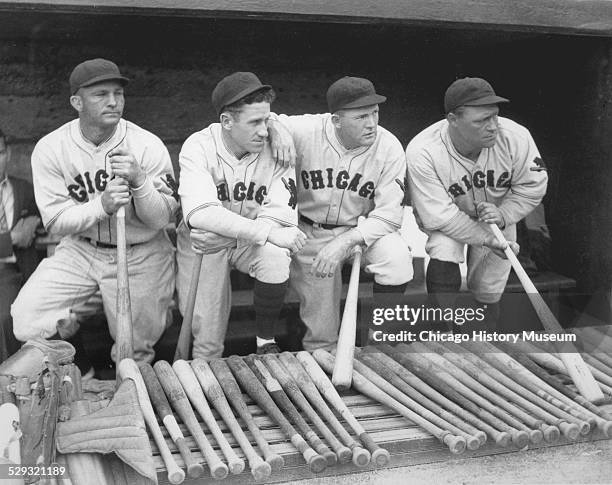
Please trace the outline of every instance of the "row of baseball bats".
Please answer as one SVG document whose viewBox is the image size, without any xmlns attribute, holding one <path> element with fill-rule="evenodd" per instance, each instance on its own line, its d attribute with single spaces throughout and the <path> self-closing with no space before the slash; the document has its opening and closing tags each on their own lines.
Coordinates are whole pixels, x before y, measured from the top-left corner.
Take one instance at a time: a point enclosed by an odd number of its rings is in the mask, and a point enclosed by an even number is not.
<svg viewBox="0 0 612 485">
<path fill-rule="evenodd" d="M 284 459 L 272 447 L 257 424 L 244 396 L 244 391 L 270 419 L 276 423 L 285 437 L 299 452 L 312 472 L 317 473 L 338 463 L 352 463 L 361 468 L 371 463 L 383 467 L 390 459 L 388 451 L 378 446 L 350 411 L 323 370 L 308 352 L 285 353 L 274 355 L 238 357 L 208 361 L 197 359 L 192 361 L 178 360 L 171 365 L 165 361 L 158 361 L 152 366 L 145 364 L 137 365 L 131 358 L 119 362 L 118 373 L 121 379 L 132 379 L 136 386 L 140 406 L 148 428 L 166 469 L 169 483 L 180 484 L 186 477 L 197 478 L 204 474 L 206 465 L 211 476 L 216 479 L 243 472 L 247 464 L 255 480 L 262 481 L 284 466 Z M 229 441 L 243 451 L 239 455 Z M 230 441 L 225 435 L 223 429 L 231 433 Z M 177 449 L 182 460 L 175 460 Z M 222 418 L 221 427 L 215 416 Z M 338 416 L 348 424 L 347 429 Z M 239 419 L 246 425 L 247 434 Z M 178 465 L 182 461 L 185 471 Z"/>
<path fill-rule="evenodd" d="M 518 352 L 514 349 L 497 347 L 487 343 L 465 342 L 461 344 L 424 343 L 402 344 L 393 347 L 386 345 L 356 349 L 352 380 L 354 389 L 385 405 L 423 428 L 448 447 L 452 453 L 461 453 L 466 449 L 475 450 L 490 439 L 503 448 L 512 444 L 521 449 L 530 443 L 551 442 L 557 441 L 561 435 L 571 441 L 589 433 L 596 426 L 604 436 L 612 437 L 612 416 L 588 401 L 564 382 L 538 365 L 545 356 L 549 360 L 552 355 L 540 350 L 539 354 Z M 314 359 L 329 373 L 333 372 L 335 358 L 331 353 L 317 349 L 313 354 Z M 559 360 L 558 367 L 563 367 Z"/>
</svg>

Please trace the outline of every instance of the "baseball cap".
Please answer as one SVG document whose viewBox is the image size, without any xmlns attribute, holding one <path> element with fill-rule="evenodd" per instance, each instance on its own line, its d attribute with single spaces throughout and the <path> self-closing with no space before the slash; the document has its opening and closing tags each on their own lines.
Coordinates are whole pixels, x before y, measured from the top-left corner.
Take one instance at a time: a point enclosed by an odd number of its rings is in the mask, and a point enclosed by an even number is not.
<svg viewBox="0 0 612 485">
<path fill-rule="evenodd" d="M 224 78 L 217 84 L 212 93 L 212 104 L 217 113 L 220 114 L 223 108 L 237 101 L 246 96 L 262 89 L 271 88 L 271 86 L 262 84 L 258 77 L 254 74 L 250 72 L 236 72 Z"/>
<path fill-rule="evenodd" d="M 336 81 L 328 88 L 327 95 L 327 100 L 329 111 L 333 113 L 341 109 L 356 108 L 373 105 L 385 102 L 387 98 L 376 93 L 374 86 L 369 80 L 362 78 L 346 76 Z"/>
<path fill-rule="evenodd" d="M 129 83 L 129 79 L 121 75 L 118 67 L 114 62 L 100 58 L 87 60 L 74 67 L 69 79 L 71 94 L 75 94 L 79 88 L 89 86 L 101 82 L 111 80 L 117 80 L 124 86 Z"/>
<path fill-rule="evenodd" d="M 466 77 L 455 81 L 450 85 L 446 91 L 444 100 L 445 112 L 448 113 L 461 106 L 480 106 L 508 102 L 510 100 L 496 95 L 491 85 L 485 80 L 481 78 L 474 78 Z"/>
</svg>

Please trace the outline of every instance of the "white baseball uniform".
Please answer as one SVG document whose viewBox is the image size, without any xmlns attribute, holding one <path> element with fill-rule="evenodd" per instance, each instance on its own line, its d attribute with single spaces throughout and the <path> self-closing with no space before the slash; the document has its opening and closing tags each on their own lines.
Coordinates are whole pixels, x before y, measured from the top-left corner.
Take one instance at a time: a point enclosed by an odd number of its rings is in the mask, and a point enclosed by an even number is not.
<svg viewBox="0 0 612 485">
<path fill-rule="evenodd" d="M 227 149 L 223 141 L 221 124 L 215 123 L 189 137 L 182 147 L 179 158 L 181 171 L 179 189 L 184 219 L 178 230 L 177 253 L 178 270 L 177 283 L 180 311 L 184 313 L 195 254 L 191 246 L 189 230 L 193 215 L 201 211 L 206 215 L 205 227 L 196 227 L 207 232 L 205 237 L 210 244 L 204 254 L 193 318 L 193 358 L 221 358 L 231 304 L 231 288 L 229 274 L 232 267 L 250 275 L 259 281 L 274 284 L 286 282 L 289 277 L 290 251 L 267 242 L 268 233 L 272 227 L 295 226 L 297 222 L 294 169 L 275 163 L 268 142 L 261 153 L 250 153 L 239 159 Z"/>
<path fill-rule="evenodd" d="M 413 272 L 410 249 L 398 232 L 402 221 L 406 165 L 404 152 L 397 138 L 379 125 L 374 145 L 347 150 L 338 140 L 331 119 L 332 114 L 323 114 L 294 116 L 278 115 L 278 120 L 292 133 L 297 153 L 296 171 L 298 208 L 300 215 L 314 221 L 314 225 L 299 221 L 299 228 L 309 236 L 305 247 L 293 257 L 291 270 L 290 285 L 300 296 L 300 316 L 307 329 L 302 345 L 308 350 L 334 345 L 338 338 L 341 277 L 339 270 L 332 278 L 319 278 L 310 274 L 312 262 L 320 250 L 335 237 L 354 227 L 361 232 L 366 246 L 364 257 L 366 271 L 374 274 L 375 281 L 382 285 L 401 285 L 411 280 Z"/>
<path fill-rule="evenodd" d="M 498 117 L 499 131 L 494 147 L 483 148 L 476 163 L 457 152 L 449 136 L 447 119 L 441 120 L 422 131 L 409 143 L 406 152 L 412 201 L 424 229 L 430 235 L 425 248 L 430 257 L 443 261 L 461 263 L 464 259 L 464 244 L 470 245 L 468 256 L 468 287 L 479 302 L 486 303 L 495 303 L 501 298 L 510 269 L 510 263 L 481 245 L 491 229 L 486 224 L 478 222 L 475 205 L 481 201 L 494 203 L 499 209 L 505 221 L 504 233 L 509 240 L 516 240 L 515 224 L 536 207 L 545 195 L 547 184 L 547 174 L 539 152 L 531 135 L 526 128 L 506 118 Z"/>
<path fill-rule="evenodd" d="M 12 307 L 15 336 L 22 341 L 42 336 L 48 338 L 55 334 L 58 320 L 68 318 L 70 310 L 82 305 L 100 290 L 111 335 L 115 335 L 116 323 L 116 216 L 109 216 L 102 207 L 101 196 L 112 173 L 108 153 L 117 148 L 124 148 L 133 155 L 146 173 L 146 179 L 142 186 L 131 189 L 132 201 L 125 207 L 127 252 L 133 322 L 134 350 L 136 360 L 153 360 L 153 346 L 165 329 L 167 312 L 174 290 L 174 262 L 172 246 L 163 229 L 174 218 L 178 205 L 177 195 L 173 193 L 173 170 L 167 149 L 157 136 L 122 118 L 111 138 L 97 146 L 83 137 L 78 118 L 66 124 L 42 138 L 36 145 L 32 155 L 33 181 L 36 199 L 44 225 L 49 232 L 64 236 L 53 256 L 44 260 L 23 288 Z"/>
</svg>

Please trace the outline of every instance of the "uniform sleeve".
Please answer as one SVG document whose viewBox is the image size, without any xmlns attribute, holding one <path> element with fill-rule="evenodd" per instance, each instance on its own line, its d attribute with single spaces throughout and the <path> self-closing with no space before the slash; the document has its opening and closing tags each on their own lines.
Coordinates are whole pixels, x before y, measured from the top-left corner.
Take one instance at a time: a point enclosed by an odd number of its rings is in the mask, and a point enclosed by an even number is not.
<svg viewBox="0 0 612 485">
<path fill-rule="evenodd" d="M 406 161 L 405 154 L 399 141 L 395 137 L 385 142 L 390 144 L 386 155 L 387 159 L 376 188 L 374 199 L 374 208 L 366 217 L 358 222 L 357 228 L 363 237 L 365 243 L 368 247 L 382 237 L 400 228 L 403 215 L 403 207 L 404 191 L 403 187 L 406 171 Z"/>
<path fill-rule="evenodd" d="M 217 196 L 217 189 L 208 167 L 211 162 L 206 159 L 206 152 L 203 146 L 194 138 L 190 138 L 185 142 L 179 155 L 180 173 L 179 193 L 184 217 L 187 227 L 200 229 L 218 234 L 225 237 L 245 240 L 262 246 L 267 240 L 271 225 L 262 221 L 248 219 L 232 212 L 222 206 Z"/>
<path fill-rule="evenodd" d="M 136 213 L 139 219 L 150 228 L 161 229 L 173 220 L 178 207 L 178 201 L 174 198 L 173 169 L 168 151 L 162 141 L 156 138 L 143 152 L 141 164 L 146 173 L 145 182 L 139 187 L 131 189 Z"/>
<path fill-rule="evenodd" d="M 64 177 L 56 160 L 51 155 L 51 148 L 39 141 L 32 154 L 32 166 L 33 182 L 36 202 L 38 206 L 44 226 L 48 232 L 60 235 L 76 234 L 84 231 L 96 224 L 101 220 L 109 218 L 102 206 L 101 196 L 83 203 L 77 203 L 69 194 Z"/>
<path fill-rule="evenodd" d="M 482 245 L 489 233 L 486 229 L 459 209 L 446 190 L 436 173 L 432 163 L 425 154 L 409 145 L 406 152 L 408 171 L 408 179 L 413 206 L 422 223 L 423 227 L 426 231 L 434 231 L 439 230 L 454 239 L 465 244 Z"/>
<path fill-rule="evenodd" d="M 271 222 L 281 226 L 297 226 L 297 212 L 296 208 L 297 200 L 297 188 L 295 180 L 295 169 L 292 167 L 285 167 L 277 163 L 275 166 L 274 172 L 267 196 L 258 214 L 257 219 Z"/>
<path fill-rule="evenodd" d="M 513 161 L 513 171 L 510 191 L 500 204 L 499 209 L 504 219 L 506 225 L 514 224 L 522 219 L 539 205 L 546 192 L 548 179 L 545 167 L 535 143 L 530 133 L 525 129 L 525 136 L 516 139 L 510 148 L 515 157 Z"/>
</svg>

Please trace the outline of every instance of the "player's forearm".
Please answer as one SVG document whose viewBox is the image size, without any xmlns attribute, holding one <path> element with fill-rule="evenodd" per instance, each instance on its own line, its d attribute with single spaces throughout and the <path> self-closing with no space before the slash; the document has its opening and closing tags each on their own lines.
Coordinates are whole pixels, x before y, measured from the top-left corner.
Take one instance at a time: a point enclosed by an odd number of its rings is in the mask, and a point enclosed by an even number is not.
<svg viewBox="0 0 612 485">
<path fill-rule="evenodd" d="M 487 228 L 472 219 L 467 214 L 460 212 L 449 221 L 441 226 L 437 229 L 449 237 L 461 243 L 478 246 L 482 246 L 491 233 Z"/>
<path fill-rule="evenodd" d="M 523 197 L 516 194 L 511 194 L 510 196 L 506 197 L 498 208 L 502 215 L 507 226 L 516 223 L 525 217 L 530 213 L 541 203 L 542 197 L 534 198 Z"/>
<path fill-rule="evenodd" d="M 209 231 L 225 237 L 244 240 L 259 245 L 263 245 L 267 240 L 272 225 L 259 219 L 251 220 L 234 213 L 218 205 L 212 205 L 196 211 L 189 215 L 187 221 L 189 227 L 200 229 L 205 231 Z"/>
<path fill-rule="evenodd" d="M 369 247 L 379 239 L 393 232 L 399 228 L 387 221 L 379 218 L 370 214 L 368 217 L 358 222 L 357 229 L 362 239 L 362 243 Z"/>
<path fill-rule="evenodd" d="M 174 212 L 178 206 L 177 202 L 171 197 L 163 194 L 156 190 L 153 183 L 149 177 L 146 177 L 145 182 L 139 187 L 132 189 L 132 195 L 137 216 L 145 224 L 149 227 L 155 229 L 163 229 L 173 218 Z"/>
<path fill-rule="evenodd" d="M 101 220 L 111 217 L 104 211 L 100 197 L 99 197 L 83 204 L 64 207 L 45 223 L 45 228 L 48 232 L 62 236 L 65 235 L 76 234 L 85 231 L 96 224 Z"/>
</svg>

